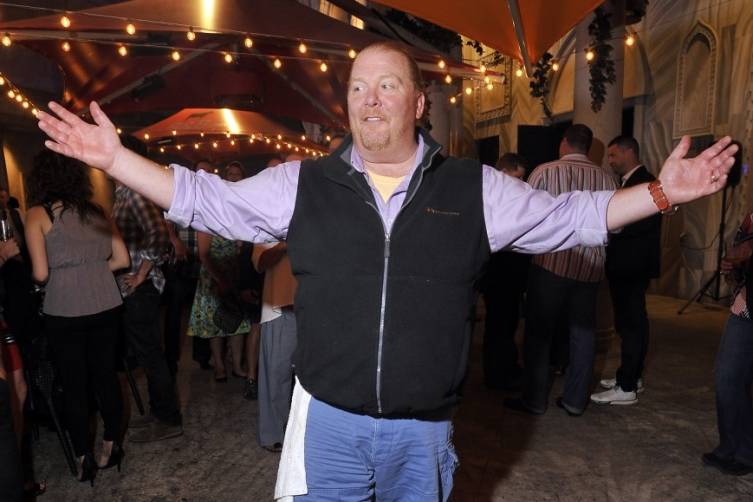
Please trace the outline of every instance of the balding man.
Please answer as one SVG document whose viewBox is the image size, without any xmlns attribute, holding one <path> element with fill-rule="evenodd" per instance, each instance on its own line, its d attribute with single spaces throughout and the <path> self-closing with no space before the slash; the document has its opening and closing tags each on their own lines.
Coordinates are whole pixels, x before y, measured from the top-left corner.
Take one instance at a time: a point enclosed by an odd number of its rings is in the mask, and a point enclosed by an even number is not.
<svg viewBox="0 0 753 502">
<path fill-rule="evenodd" d="M 727 137 L 694 159 L 684 159 L 690 140 L 684 139 L 665 163 L 660 184 L 639 186 L 615 192 L 575 192 L 554 197 L 475 161 L 441 156 L 441 146 L 416 125 L 426 106 L 419 67 L 399 44 L 376 43 L 362 50 L 352 66 L 347 97 L 351 135 L 328 157 L 284 164 L 234 184 L 177 166 L 169 171 L 122 148 L 114 126 L 95 103 L 91 108 L 96 125 L 87 124 L 55 103 L 49 106 L 59 119 L 40 111 L 40 127 L 51 137 L 46 146 L 103 170 L 168 209 L 170 219 L 234 239 L 258 242 L 286 239 L 292 268 L 299 283 L 295 301 L 298 342 L 294 362 L 300 385 L 313 397 L 299 400 L 286 430 L 284 462 L 298 459 L 305 473 L 280 469 L 276 498 L 294 494 L 297 500 L 447 500 L 457 459 L 452 446 L 450 417 L 465 376 L 474 317 L 474 284 L 490 252 L 505 248 L 530 253 L 550 252 L 578 245 L 604 246 L 610 230 L 722 189 L 736 150 Z"/>
</svg>

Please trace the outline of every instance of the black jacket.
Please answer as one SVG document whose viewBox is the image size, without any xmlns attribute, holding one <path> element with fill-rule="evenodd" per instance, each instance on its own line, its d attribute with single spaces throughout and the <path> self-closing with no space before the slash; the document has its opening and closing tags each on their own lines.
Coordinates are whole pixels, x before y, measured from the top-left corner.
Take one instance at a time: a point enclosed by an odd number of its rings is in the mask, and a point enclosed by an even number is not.
<svg viewBox="0 0 753 502">
<path fill-rule="evenodd" d="M 349 411 L 377 416 L 427 416 L 456 404 L 466 371 L 476 295 L 473 287 L 490 252 L 483 214 L 481 165 L 476 161 L 440 157 L 439 146 L 425 134 L 425 156 L 410 181 L 405 201 L 389 233 L 384 227 L 366 177 L 347 162 L 351 146 L 349 137 L 337 152 L 323 159 L 302 162 L 296 204 L 288 234 L 288 253 L 298 284 L 295 305 L 299 341 L 293 361 L 303 387 L 318 399 Z"/>
<path fill-rule="evenodd" d="M 660 251 L 661 215 L 657 214 L 624 227 L 621 232 L 611 235 L 607 249 L 606 262 L 606 276 L 611 279 L 628 278 L 636 278 L 645 279 L 658 277 L 660 272 Z M 630 177 L 625 184 L 625 188 L 655 180 L 654 176 L 644 166 L 640 166 Z"/>
</svg>

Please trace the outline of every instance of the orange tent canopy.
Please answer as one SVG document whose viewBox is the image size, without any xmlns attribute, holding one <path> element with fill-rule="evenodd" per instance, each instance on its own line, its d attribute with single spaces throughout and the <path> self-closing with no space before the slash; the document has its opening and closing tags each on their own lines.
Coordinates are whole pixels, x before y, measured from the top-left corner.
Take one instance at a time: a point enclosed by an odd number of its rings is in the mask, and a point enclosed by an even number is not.
<svg viewBox="0 0 753 502">
<path fill-rule="evenodd" d="M 534 63 L 558 40 L 587 15 L 605 0 L 469 0 L 465 1 L 449 0 L 375 0 L 379 3 L 411 14 L 481 42 L 503 53 L 521 60 L 527 64 Z"/>
</svg>

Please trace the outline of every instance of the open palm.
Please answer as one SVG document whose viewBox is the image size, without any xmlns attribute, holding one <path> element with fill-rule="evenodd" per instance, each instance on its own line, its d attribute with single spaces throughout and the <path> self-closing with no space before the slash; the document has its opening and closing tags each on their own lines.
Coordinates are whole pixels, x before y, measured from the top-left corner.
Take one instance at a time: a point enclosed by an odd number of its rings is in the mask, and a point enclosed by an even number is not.
<svg viewBox="0 0 753 502">
<path fill-rule="evenodd" d="M 49 103 L 50 110 L 58 117 L 40 111 L 38 115 L 39 127 L 51 138 L 44 143 L 47 147 L 56 152 L 79 160 L 91 166 L 107 171 L 111 168 L 121 145 L 116 129 L 112 123 L 96 102 L 92 102 L 90 106 L 91 115 L 96 124 L 89 124 L 56 103 Z"/>
<path fill-rule="evenodd" d="M 682 204 L 715 193 L 725 186 L 729 171 L 734 163 L 734 155 L 739 147 L 730 144 L 731 138 L 727 137 L 723 138 L 693 158 L 686 158 L 690 145 L 690 138 L 685 135 L 664 164 L 659 177 L 668 199 L 674 204 Z"/>
</svg>

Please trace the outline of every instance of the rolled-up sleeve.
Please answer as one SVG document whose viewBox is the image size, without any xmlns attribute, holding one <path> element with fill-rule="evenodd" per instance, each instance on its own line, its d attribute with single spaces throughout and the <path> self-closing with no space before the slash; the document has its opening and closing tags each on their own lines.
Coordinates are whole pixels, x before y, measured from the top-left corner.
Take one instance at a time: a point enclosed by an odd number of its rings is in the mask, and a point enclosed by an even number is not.
<svg viewBox="0 0 753 502">
<path fill-rule="evenodd" d="M 600 191 L 590 192 L 580 191 L 564 193 L 556 197 L 543 190 L 535 190 L 526 183 L 501 173 L 490 166 L 483 165 L 482 184 L 485 223 L 492 252 L 504 249 L 530 254 L 538 254 L 559 251 L 578 246 L 604 246 L 608 240 L 606 217 L 608 205 L 615 191 Z"/>
<path fill-rule="evenodd" d="M 172 203 L 167 213 L 167 218 L 181 226 L 216 234 L 229 239 L 259 243 L 285 239 L 294 208 L 297 190 L 300 161 L 294 161 L 266 169 L 255 176 L 234 183 L 223 180 L 218 176 L 202 171 L 195 173 L 179 165 L 171 165 L 174 172 L 174 193 Z"/>
</svg>

